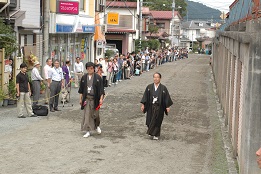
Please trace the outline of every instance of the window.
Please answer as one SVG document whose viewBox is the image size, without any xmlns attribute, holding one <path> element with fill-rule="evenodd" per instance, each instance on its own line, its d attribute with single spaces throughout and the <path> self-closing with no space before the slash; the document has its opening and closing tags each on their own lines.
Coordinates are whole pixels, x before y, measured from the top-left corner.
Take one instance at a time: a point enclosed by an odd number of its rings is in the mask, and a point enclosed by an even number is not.
<svg viewBox="0 0 261 174">
<path fill-rule="evenodd" d="M 98 54 L 97 52 L 98 56 L 102 55 L 102 48 L 98 48 Z"/>
<path fill-rule="evenodd" d="M 103 12 L 104 11 L 105 1 L 106 0 L 96 0 L 95 3 L 95 11 L 98 12 Z"/>
<path fill-rule="evenodd" d="M 199 23 L 199 26 L 202 27 L 203 27 L 203 23 Z"/>
<path fill-rule="evenodd" d="M 36 39 L 35 35 L 21 35 L 21 45 L 28 46 L 35 46 L 36 44 Z"/>
<path fill-rule="evenodd" d="M 198 28 L 196 31 L 196 35 L 199 35 L 200 34 L 200 30 Z"/>
<path fill-rule="evenodd" d="M 160 28 L 165 28 L 165 23 L 157 23 L 156 25 Z"/>
</svg>

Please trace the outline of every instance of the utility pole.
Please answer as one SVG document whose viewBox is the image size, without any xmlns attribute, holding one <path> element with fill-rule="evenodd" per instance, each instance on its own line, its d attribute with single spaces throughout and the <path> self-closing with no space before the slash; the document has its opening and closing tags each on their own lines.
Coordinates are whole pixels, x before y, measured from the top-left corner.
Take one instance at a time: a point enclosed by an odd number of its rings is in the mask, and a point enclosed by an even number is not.
<svg viewBox="0 0 261 174">
<path fill-rule="evenodd" d="M 50 4 L 50 0 L 44 0 L 44 22 L 43 37 L 43 41 L 44 45 L 43 46 L 43 54 L 42 65 L 44 65 L 46 61 L 49 57 L 49 12 Z"/>
<path fill-rule="evenodd" d="M 172 19 L 171 32 L 172 36 L 171 37 L 171 44 L 173 48 L 174 46 L 174 29 L 175 25 L 174 24 L 175 10 L 175 0 L 173 0 L 172 7 Z"/>
<path fill-rule="evenodd" d="M 194 34 L 192 29 L 192 53 L 193 51 L 194 43 L 193 38 Z"/>
<path fill-rule="evenodd" d="M 142 33 L 142 12 L 143 0 L 140 0 L 139 3 L 139 46 L 141 52 L 141 47 Z"/>
</svg>

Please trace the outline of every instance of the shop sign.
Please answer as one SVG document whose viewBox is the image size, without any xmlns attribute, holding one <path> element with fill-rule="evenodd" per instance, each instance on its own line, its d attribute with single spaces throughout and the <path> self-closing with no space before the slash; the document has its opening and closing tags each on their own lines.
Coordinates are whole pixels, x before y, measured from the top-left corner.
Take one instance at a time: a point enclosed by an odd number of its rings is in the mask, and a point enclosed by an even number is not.
<svg viewBox="0 0 261 174">
<path fill-rule="evenodd" d="M 85 33 L 94 33 L 95 31 L 95 27 L 93 26 L 82 26 L 84 34 Z"/>
<path fill-rule="evenodd" d="M 58 1 L 58 13 L 71 14 L 73 14 L 78 15 L 79 13 L 79 2 L 77 1 Z"/>
<path fill-rule="evenodd" d="M 56 27 L 56 32 L 59 33 L 72 33 L 73 31 L 73 27 L 75 26 L 71 25 L 63 25 L 57 24 Z"/>
<path fill-rule="evenodd" d="M 96 47 L 99 48 L 104 48 L 105 46 L 105 42 L 100 40 L 97 40 L 96 43 Z"/>
<path fill-rule="evenodd" d="M 108 15 L 107 20 L 107 24 L 110 25 L 119 25 L 119 13 L 113 13 L 109 12 Z"/>
<path fill-rule="evenodd" d="M 59 33 L 73 33 L 74 31 L 74 25 L 66 25 L 56 24 L 56 32 Z M 95 31 L 95 27 L 93 26 L 86 26 L 82 25 L 81 28 L 77 27 L 75 32 L 80 33 L 94 33 Z"/>
</svg>

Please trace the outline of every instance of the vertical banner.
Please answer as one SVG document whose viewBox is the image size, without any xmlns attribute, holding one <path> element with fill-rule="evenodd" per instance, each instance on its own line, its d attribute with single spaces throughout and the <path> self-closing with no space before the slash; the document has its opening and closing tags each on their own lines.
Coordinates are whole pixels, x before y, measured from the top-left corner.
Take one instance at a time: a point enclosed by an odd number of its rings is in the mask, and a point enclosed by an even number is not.
<svg viewBox="0 0 261 174">
<path fill-rule="evenodd" d="M 81 55 L 80 53 L 81 57 L 81 59 L 82 61 L 85 57 L 84 49 L 85 45 L 85 39 L 81 39 Z"/>
</svg>

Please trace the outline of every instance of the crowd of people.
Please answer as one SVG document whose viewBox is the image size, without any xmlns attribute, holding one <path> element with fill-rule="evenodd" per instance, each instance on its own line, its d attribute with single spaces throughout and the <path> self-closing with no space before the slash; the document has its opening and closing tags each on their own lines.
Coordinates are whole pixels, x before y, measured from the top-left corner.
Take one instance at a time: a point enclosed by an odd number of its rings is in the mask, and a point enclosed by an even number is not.
<svg viewBox="0 0 261 174">
<path fill-rule="evenodd" d="M 158 50 L 153 50 L 148 48 L 143 51 L 137 53 L 133 52 L 125 54 L 117 54 L 113 57 L 107 58 L 101 58 L 95 61 L 95 67 L 96 65 L 95 72 L 97 73 L 102 77 L 103 81 L 104 87 L 109 87 L 113 85 L 116 85 L 123 80 L 128 80 L 135 76 L 139 76 L 146 72 L 150 71 L 150 69 L 153 69 L 161 65 L 169 62 L 176 61 L 179 59 L 183 59 L 188 58 L 188 51 L 185 49 L 174 49 L 169 48 Z"/>
<path fill-rule="evenodd" d="M 154 50 L 147 48 L 144 50 L 137 53 L 133 52 L 126 55 L 122 54 L 117 54 L 113 57 L 96 59 L 94 63 L 95 68 L 94 72 L 98 74 L 101 78 L 103 83 L 103 87 L 109 87 L 113 85 L 116 85 L 123 80 L 128 80 L 135 76 L 139 76 L 146 72 L 163 64 L 181 59 L 188 58 L 188 51 L 184 49 L 167 48 L 158 50 Z M 59 60 L 52 61 L 50 58 L 46 60 L 46 64 L 44 67 L 44 72 L 42 77 L 39 71 L 40 63 L 36 61 L 31 73 L 31 77 L 28 77 L 26 81 L 16 81 L 17 85 L 17 92 L 19 99 L 18 104 L 19 112 L 19 118 L 25 118 L 22 112 L 24 105 L 28 109 L 30 104 L 28 101 L 31 91 L 33 94 L 33 106 L 38 104 L 40 96 L 40 87 L 43 82 L 46 86 L 45 91 L 45 104 L 48 104 L 51 112 L 60 111 L 58 108 L 59 94 L 64 87 L 68 93 L 70 92 L 71 80 L 72 77 L 70 67 L 71 67 L 71 63 L 68 59 L 61 68 Z M 77 89 L 84 74 L 85 68 L 79 57 L 77 57 L 73 67 L 74 77 L 74 85 Z M 28 97 L 26 98 L 22 96 L 23 92 L 28 93 Z M 21 69 L 26 69 L 27 67 L 24 63 Z M 30 108 L 29 110 L 28 115 L 33 115 Z M 64 99 L 68 103 L 68 94 Z M 18 88 L 22 86 L 26 86 L 26 89 Z M 27 76 L 25 72 L 21 71 L 22 74 Z M 32 84 L 29 85 L 30 80 Z"/>
</svg>

